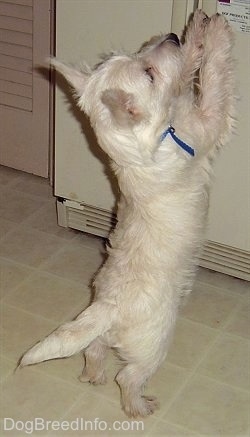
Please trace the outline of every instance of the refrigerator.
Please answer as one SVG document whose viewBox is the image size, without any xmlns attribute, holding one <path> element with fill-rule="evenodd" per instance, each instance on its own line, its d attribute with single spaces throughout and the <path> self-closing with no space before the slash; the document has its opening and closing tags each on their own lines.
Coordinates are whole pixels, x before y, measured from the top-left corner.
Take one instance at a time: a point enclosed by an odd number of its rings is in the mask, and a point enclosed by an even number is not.
<svg viewBox="0 0 250 437">
<path fill-rule="evenodd" d="M 221 2 L 214 0 L 117 0 L 70 0 L 70 8 L 68 0 L 58 0 L 56 7 L 56 56 L 66 62 L 76 63 L 83 60 L 93 66 L 98 62 L 100 54 L 123 50 L 129 53 L 137 50 L 143 41 L 148 40 L 151 36 L 172 31 L 180 35 L 191 13 L 198 7 L 203 9 L 210 15 L 217 11 L 226 14 L 235 30 L 235 52 L 239 98 L 237 109 L 238 119 L 237 132 L 217 160 L 210 204 L 209 223 L 204 250 L 200 260 L 201 266 L 232 275 L 250 281 L 250 134 L 249 130 L 250 110 L 250 77 L 249 30 L 246 18 L 247 10 L 249 19 L 250 0 L 232 0 Z M 99 147 L 87 117 L 77 108 L 66 82 L 58 76 L 55 94 L 55 179 L 54 183 L 59 225 L 76 229 L 106 238 L 116 222 L 116 211 L 119 189 L 110 168 L 109 159 Z M 242 13 L 244 23 L 234 20 L 235 10 Z"/>
</svg>

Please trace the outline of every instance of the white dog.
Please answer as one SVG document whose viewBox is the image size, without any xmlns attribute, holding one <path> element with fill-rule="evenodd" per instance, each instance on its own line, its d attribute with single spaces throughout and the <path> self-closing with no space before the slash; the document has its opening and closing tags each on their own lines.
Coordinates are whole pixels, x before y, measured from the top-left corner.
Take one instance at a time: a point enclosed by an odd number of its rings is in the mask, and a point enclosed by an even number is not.
<svg viewBox="0 0 250 437">
<path fill-rule="evenodd" d="M 119 181 L 121 196 L 117 227 L 112 235 L 108 258 L 95 280 L 96 293 L 94 302 L 73 321 L 63 325 L 33 347 L 22 357 L 20 365 L 24 366 L 59 357 L 66 357 L 84 350 L 86 361 L 82 380 L 97 384 L 105 384 L 104 360 L 107 347 L 114 348 L 124 362 L 124 366 L 117 375 L 116 380 L 120 387 L 124 411 L 130 416 L 145 416 L 152 413 L 157 406 L 156 398 L 142 395 L 145 384 L 165 358 L 172 334 L 181 297 L 191 289 L 203 237 L 208 205 L 208 195 L 212 163 L 217 151 L 227 138 L 232 128 L 234 97 L 233 93 L 232 42 L 232 32 L 226 20 L 217 14 L 208 19 L 203 12 L 197 10 L 187 29 L 185 43 L 181 45 L 176 35 L 172 34 L 152 40 L 134 55 L 114 54 L 92 70 L 85 65 L 78 69 L 53 60 L 54 65 L 74 87 L 79 106 L 89 117 L 101 146 L 110 156 L 113 169 Z"/>
</svg>

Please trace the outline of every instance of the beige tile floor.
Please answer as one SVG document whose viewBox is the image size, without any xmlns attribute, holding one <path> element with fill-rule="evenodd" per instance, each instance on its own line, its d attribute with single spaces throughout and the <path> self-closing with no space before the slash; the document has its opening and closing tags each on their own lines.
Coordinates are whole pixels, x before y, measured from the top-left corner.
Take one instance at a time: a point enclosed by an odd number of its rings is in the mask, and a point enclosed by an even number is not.
<svg viewBox="0 0 250 437">
<path fill-rule="evenodd" d="M 55 328 L 58 324 L 75 316 L 89 302 L 90 292 L 88 286 L 90 279 L 102 261 L 103 241 L 72 230 L 59 228 L 56 223 L 55 201 L 48 183 L 44 179 L 0 167 L 0 245 L 1 279 L 0 305 L 1 311 L 0 335 L 1 341 L 1 377 L 0 381 L 1 405 L 0 409 L 1 425 L 0 436 L 90 436 L 94 435 L 155 436 L 250 436 L 250 386 L 249 382 L 250 362 L 249 283 L 201 269 L 198 274 L 193 293 L 180 314 L 172 347 L 165 363 L 150 382 L 147 392 L 157 394 L 162 407 L 152 416 L 139 423 L 131 423 L 120 409 L 119 390 L 113 380 L 119 366 L 113 356 L 109 356 L 108 385 L 96 387 L 79 383 L 77 377 L 81 372 L 83 362 L 80 355 L 64 360 L 56 360 L 14 372 L 17 361 L 22 353 L 35 342 Z M 64 431 L 68 424 L 79 430 Z M 84 430 L 84 420 L 93 422 Z M 113 425 L 122 427 L 120 431 L 113 429 Z M 40 430 L 46 422 L 48 430 Z M 35 423 L 35 418 L 41 418 L 42 422 Z M 53 427 L 46 421 L 53 421 Z M 81 418 L 83 430 L 80 430 Z M 62 429 L 56 430 L 57 424 Z M 36 429 L 30 434 L 32 427 Z"/>
</svg>

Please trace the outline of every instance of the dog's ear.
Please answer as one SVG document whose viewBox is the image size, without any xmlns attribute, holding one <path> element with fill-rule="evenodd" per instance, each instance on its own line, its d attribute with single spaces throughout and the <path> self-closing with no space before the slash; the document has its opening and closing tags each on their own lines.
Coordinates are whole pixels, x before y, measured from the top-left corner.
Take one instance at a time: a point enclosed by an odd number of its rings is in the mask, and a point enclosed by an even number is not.
<svg viewBox="0 0 250 437">
<path fill-rule="evenodd" d="M 133 94 L 128 93 L 121 89 L 109 89 L 104 91 L 101 98 L 102 102 L 107 106 L 115 120 L 121 125 L 126 125 L 136 123 L 140 121 L 143 117 L 143 114 L 139 107 L 136 104 Z"/>
<path fill-rule="evenodd" d="M 74 90 L 79 97 L 81 96 L 85 88 L 87 80 L 91 72 L 90 68 L 86 65 L 84 65 L 81 67 L 75 67 L 71 65 L 68 65 L 62 62 L 55 58 L 50 58 L 49 60 L 50 64 L 54 66 L 54 68 L 66 78 L 69 83 L 73 86 Z"/>
</svg>

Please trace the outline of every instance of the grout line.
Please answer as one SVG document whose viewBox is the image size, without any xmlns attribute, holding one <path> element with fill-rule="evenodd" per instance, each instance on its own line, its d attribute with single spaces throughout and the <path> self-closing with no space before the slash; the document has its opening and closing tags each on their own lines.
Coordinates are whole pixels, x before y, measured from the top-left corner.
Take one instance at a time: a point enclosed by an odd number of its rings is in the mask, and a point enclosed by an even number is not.
<svg viewBox="0 0 250 437">
<path fill-rule="evenodd" d="M 79 287 L 80 286 L 85 290 L 89 289 L 89 286 L 85 284 L 81 281 L 78 281 L 61 276 L 59 274 L 44 270 L 42 268 L 38 267 L 34 267 L 30 265 L 21 263 L 22 262 L 18 261 L 2 256 L 0 256 L 0 263 L 2 259 L 4 261 L 5 261 L 14 265 L 16 264 L 19 267 L 26 268 L 31 272 L 27 274 L 28 276 L 23 280 L 12 288 L 11 288 L 10 292 L 17 289 L 20 286 L 26 281 L 31 279 L 31 277 L 37 273 L 43 273 L 49 277 L 56 279 L 60 279 L 69 284 L 74 285 Z M 61 248 L 57 250 L 60 252 Z"/>
<path fill-rule="evenodd" d="M 190 370 L 186 378 L 174 395 L 171 400 L 166 406 L 165 411 L 158 417 L 162 418 L 164 414 L 167 414 L 170 409 L 177 399 L 183 390 L 184 390 L 194 377 L 196 373 L 200 376 L 208 379 L 214 382 L 214 383 L 223 385 L 249 394 L 249 391 L 241 388 L 237 386 L 231 385 L 216 379 L 206 376 L 199 374 L 197 371 L 202 363 L 204 362 L 212 349 L 225 334 L 224 330 L 218 331 L 217 334 L 208 346 L 200 358 L 197 362 L 192 369 L 188 369 L 182 368 L 188 371 Z"/>
<path fill-rule="evenodd" d="M 180 433 L 182 432 L 184 434 L 179 434 L 175 436 L 177 437 L 183 437 L 185 436 L 187 431 L 193 434 L 191 435 L 193 436 L 202 437 L 195 431 L 194 431 L 186 426 L 185 427 L 179 424 L 177 424 L 171 421 L 169 421 L 165 419 L 161 419 L 159 418 L 156 422 L 156 423 L 152 425 L 153 426 L 149 429 L 149 433 L 144 437 L 152 437 L 152 433 L 159 422 L 162 422 L 167 425 L 172 425 L 177 428 L 180 432 Z M 159 437 L 161 437 L 160 434 Z M 168 436 L 171 437 L 173 436 Z"/>
<path fill-rule="evenodd" d="M 239 300 L 236 306 L 230 313 L 220 328 L 214 328 L 199 322 L 194 321 L 184 317 L 181 318 L 197 325 L 204 326 L 216 332 L 215 338 L 209 344 L 194 366 L 190 370 L 177 365 L 179 368 L 187 371 L 188 375 L 174 395 L 162 413 L 156 417 L 156 423 L 163 421 L 174 425 L 180 428 L 182 428 L 179 424 L 175 424 L 162 418 L 169 410 L 181 393 L 194 377 L 198 370 L 203 361 L 205 361 L 208 355 L 216 343 L 225 335 L 233 336 L 247 340 L 243 337 L 226 331 L 226 329 L 230 324 L 238 310 L 242 305 L 246 297 L 244 294 L 237 295 L 233 290 L 227 290 L 220 284 L 217 286 L 208 282 L 199 280 L 197 283 L 204 284 L 210 288 L 215 292 L 236 296 Z M 11 263 L 19 265 L 31 270 L 27 277 L 12 289 L 10 293 L 15 290 L 20 286 L 31 280 L 34 275 L 39 272 L 43 272 L 50 276 L 62 279 L 70 283 L 74 283 L 86 287 L 81 281 L 75 281 L 47 271 L 42 269 L 55 257 L 65 250 L 66 246 L 73 245 L 78 236 L 77 234 L 69 240 L 67 240 L 52 234 L 32 228 L 34 230 L 58 238 L 65 241 L 65 245 L 61 247 L 53 254 L 36 267 L 30 266 L 8 258 L 1 257 Z M 8 190 L 12 190 L 18 193 L 22 193 L 27 197 L 40 200 L 45 203 L 20 223 L 13 222 L 15 226 L 7 232 L 1 241 L 3 241 L 14 230 L 24 227 L 28 225 L 28 221 L 36 217 L 41 209 L 45 209 L 47 203 L 52 201 L 53 197 L 48 199 L 28 193 L 11 188 L 17 181 L 18 179 L 23 180 L 20 175 L 12 178 L 14 180 L 5 186 Z M 56 322 L 56 321 L 18 307 L 7 303 L 6 305 L 24 313 L 34 316 L 49 322 Z M 246 394 L 247 390 L 228 384 L 216 379 L 207 376 L 199 375 L 219 384 L 240 390 Z M 86 392 L 80 394 L 70 407 L 62 414 L 62 418 L 66 416 L 74 407 L 86 394 Z M 48 376 L 61 382 L 61 377 L 53 376 L 37 369 L 33 369 L 33 372 L 42 374 Z M 108 400 L 112 403 L 112 399 L 102 394 L 97 395 Z M 96 249 L 88 246 L 83 245 L 89 250 L 96 251 Z M 75 387 L 75 384 L 62 380 L 72 387 Z M 12 361 L 12 359 L 6 356 L 8 360 Z M 166 363 L 175 366 L 176 364 L 170 363 Z M 1 302 L 5 300 L 5 295 Z M 197 431 L 189 430 L 194 433 Z M 183 431 L 188 429 L 184 427 Z M 237 284 L 234 285 L 237 289 Z M 150 435 L 149 431 L 147 434 Z"/>
<path fill-rule="evenodd" d="M 59 324 L 60 322 L 57 321 L 52 319 L 49 319 L 39 314 L 34 313 L 29 311 L 22 308 L 20 308 L 12 304 L 8 303 L 4 303 L 4 305 L 10 308 L 17 310 L 27 315 L 37 318 L 41 319 L 41 320 L 55 324 L 55 323 Z M 2 309 L 3 305 L 0 305 L 1 310 Z M 56 329 L 55 327 L 54 329 Z"/>
<path fill-rule="evenodd" d="M 227 328 L 233 320 L 238 311 L 242 306 L 244 302 L 245 299 L 240 299 L 238 303 L 235 306 L 230 315 L 229 315 L 227 319 L 221 328 L 224 333 L 229 333 L 227 334 L 232 335 L 246 339 L 245 338 L 245 337 L 240 336 L 236 334 L 231 334 L 230 332 L 226 331 Z"/>
<path fill-rule="evenodd" d="M 175 394 L 167 405 L 165 410 L 160 416 L 162 419 L 162 416 L 168 412 L 177 399 L 181 393 L 183 391 L 193 378 L 200 364 L 207 355 L 210 350 L 210 347 L 215 346 L 214 345 L 216 341 L 220 334 L 218 333 L 215 337 L 215 338 L 210 344 L 210 345 L 203 354 L 201 359 L 192 367 L 194 368 L 188 369 L 184 368 L 188 373 L 186 378 L 180 386 L 178 390 L 176 390 Z"/>
<path fill-rule="evenodd" d="M 117 398 L 115 399 L 112 398 L 108 395 L 104 393 L 95 393 L 94 386 L 86 383 L 87 384 L 81 384 L 86 386 L 87 387 L 86 391 L 83 391 L 82 396 L 81 394 L 77 400 L 65 411 L 61 417 L 61 419 L 65 418 L 74 408 L 78 403 L 80 401 L 85 399 L 86 395 L 88 395 L 92 390 L 90 389 L 93 389 L 93 394 L 99 399 L 97 400 L 107 401 L 112 405 L 120 406 L 121 412 L 122 410 L 120 398 L 120 393 L 118 385 L 117 388 Z M 124 412 L 124 420 L 127 417 Z M 111 381 L 115 384 L 115 380 Z M 142 420 L 144 419 L 139 419 Z"/>
</svg>

